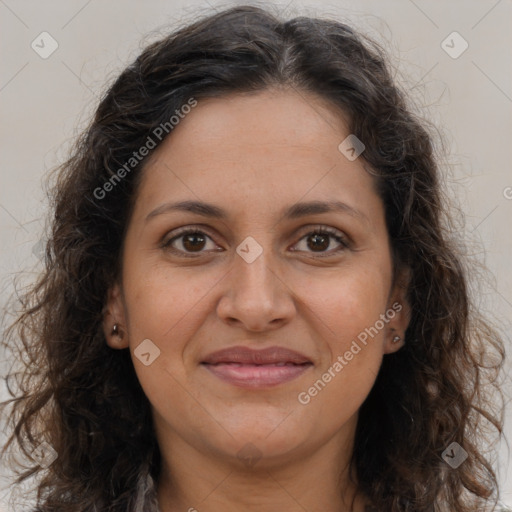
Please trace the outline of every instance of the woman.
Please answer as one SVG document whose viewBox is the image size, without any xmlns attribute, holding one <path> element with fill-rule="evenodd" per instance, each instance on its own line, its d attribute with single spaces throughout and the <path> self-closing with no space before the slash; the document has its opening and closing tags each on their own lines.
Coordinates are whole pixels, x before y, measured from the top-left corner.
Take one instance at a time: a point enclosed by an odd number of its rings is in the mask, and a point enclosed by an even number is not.
<svg viewBox="0 0 512 512">
<path fill-rule="evenodd" d="M 281 21 L 261 8 L 235 7 L 208 17 L 149 46 L 108 90 L 70 160 L 61 167 L 54 192 L 52 233 L 46 250 L 46 270 L 26 301 L 24 312 L 9 333 L 22 339 L 26 367 L 14 390 L 10 418 L 14 437 L 34 464 L 19 479 L 41 473 L 37 511 L 278 511 L 491 511 L 497 497 L 496 476 L 482 449 L 481 426 L 486 423 L 501 433 L 501 414 L 486 402 L 484 382 L 494 383 L 504 350 L 497 332 L 471 308 L 463 261 L 451 237 L 431 139 L 392 80 L 382 51 L 347 26 L 333 21 L 305 18 Z M 493 364 L 483 361 L 482 353 L 497 354 Z"/>
</svg>

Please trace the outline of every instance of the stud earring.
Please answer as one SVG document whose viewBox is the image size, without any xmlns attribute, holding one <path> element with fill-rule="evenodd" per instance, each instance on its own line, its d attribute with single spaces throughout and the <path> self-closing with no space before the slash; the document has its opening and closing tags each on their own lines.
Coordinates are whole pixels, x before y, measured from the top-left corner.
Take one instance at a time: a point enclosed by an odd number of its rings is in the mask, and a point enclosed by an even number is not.
<svg viewBox="0 0 512 512">
<path fill-rule="evenodd" d="M 401 339 L 401 337 L 397 335 L 393 337 L 392 341 L 394 344 L 398 343 Z"/>
<path fill-rule="evenodd" d="M 118 325 L 116 322 L 113 327 L 111 332 L 111 336 L 112 335 L 120 336 Z"/>
</svg>

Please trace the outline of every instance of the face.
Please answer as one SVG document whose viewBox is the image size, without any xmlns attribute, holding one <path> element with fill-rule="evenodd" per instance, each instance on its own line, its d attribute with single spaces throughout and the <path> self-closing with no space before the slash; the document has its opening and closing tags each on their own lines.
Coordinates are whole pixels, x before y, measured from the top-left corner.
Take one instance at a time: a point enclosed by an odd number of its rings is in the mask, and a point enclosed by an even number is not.
<svg viewBox="0 0 512 512">
<path fill-rule="evenodd" d="M 405 334 L 408 312 L 403 290 L 393 283 L 391 255 L 382 202 L 360 157 L 350 161 L 337 147 L 350 134 L 341 114 L 311 94 L 270 90 L 253 94 L 201 100 L 156 150 L 145 167 L 125 239 L 121 281 L 111 289 L 105 320 L 105 334 L 111 348 L 129 348 L 137 375 L 152 407 L 159 445 L 179 445 L 234 462 L 248 450 L 263 461 L 294 460 L 329 446 L 335 450 L 345 449 L 352 439 L 359 409 L 372 387 L 384 355 L 399 349 L 402 344 L 391 339 Z M 112 324 L 117 323 L 124 336 L 111 336 Z"/>
</svg>

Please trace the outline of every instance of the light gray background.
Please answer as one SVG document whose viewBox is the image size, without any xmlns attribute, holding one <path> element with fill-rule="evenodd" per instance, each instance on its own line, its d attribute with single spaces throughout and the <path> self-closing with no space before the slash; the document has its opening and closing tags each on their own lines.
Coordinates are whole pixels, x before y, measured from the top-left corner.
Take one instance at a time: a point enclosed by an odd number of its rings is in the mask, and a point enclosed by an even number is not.
<svg viewBox="0 0 512 512">
<path fill-rule="evenodd" d="M 406 0 L 312 1 L 306 2 L 274 3 L 286 14 L 329 15 L 348 22 L 381 41 L 392 55 L 397 78 L 419 106 L 419 112 L 438 125 L 448 145 L 449 153 L 443 162 L 451 192 L 457 196 L 466 215 L 466 226 L 463 235 L 470 242 L 472 252 L 489 267 L 494 279 L 486 280 L 479 294 L 482 308 L 492 311 L 503 325 L 509 349 L 511 345 L 512 287 L 511 255 L 512 185 L 511 161 L 512 131 L 511 113 L 512 109 L 511 51 L 512 47 L 512 0 L 458 0 L 444 1 Z M 45 207 L 41 181 L 46 171 L 62 161 L 69 145 L 95 108 L 100 93 L 139 52 L 142 45 L 158 37 L 157 29 L 162 31 L 193 20 L 205 11 L 236 4 L 216 1 L 122 1 L 78 0 L 28 1 L 0 0 L 1 42 L 0 98 L 1 120 L 0 213 L 0 302 L 1 309 L 13 288 L 12 279 L 16 275 L 26 283 L 38 269 L 37 242 L 40 238 Z M 498 467 L 502 486 L 502 502 L 512 506 L 512 470 L 507 446 L 502 442 Z M 441 48 L 441 42 L 454 31 L 458 31 L 470 46 L 460 57 L 453 59 Z M 48 59 L 42 59 L 31 47 L 31 42 L 45 30 L 58 42 L 58 48 Z M 512 440 L 512 416 L 509 408 L 505 435 Z M 510 365 L 504 391 L 510 398 L 512 383 Z"/>
</svg>

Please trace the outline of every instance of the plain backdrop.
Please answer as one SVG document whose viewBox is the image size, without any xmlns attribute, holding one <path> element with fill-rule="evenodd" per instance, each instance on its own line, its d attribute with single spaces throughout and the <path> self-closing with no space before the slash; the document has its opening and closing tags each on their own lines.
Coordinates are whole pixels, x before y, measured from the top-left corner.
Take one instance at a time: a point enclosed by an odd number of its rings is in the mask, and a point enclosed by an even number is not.
<svg viewBox="0 0 512 512">
<path fill-rule="evenodd" d="M 505 332 L 507 347 L 511 348 L 512 288 L 511 254 L 512 194 L 511 152 L 512 142 L 512 0 L 452 0 L 448 1 L 402 0 L 314 1 L 273 3 L 287 17 L 298 15 L 329 16 L 351 24 L 377 40 L 390 52 L 397 80 L 413 99 L 420 114 L 437 125 L 447 145 L 443 166 L 449 189 L 464 211 L 466 223 L 460 234 L 469 242 L 472 253 L 489 268 L 490 272 L 479 287 L 479 306 L 495 315 Z M 173 28 L 236 2 L 159 0 L 137 1 L 64 0 L 30 1 L 0 0 L 0 99 L 1 121 L 0 208 L 0 305 L 2 309 L 13 289 L 13 277 L 27 283 L 40 268 L 39 250 L 46 207 L 42 184 L 46 173 L 63 160 L 71 142 L 84 126 L 97 104 L 98 98 L 119 71 L 136 57 L 141 47 Z M 507 445 L 503 441 L 496 464 L 502 485 L 502 502 L 512 506 L 512 469 Z M 512 394 L 511 364 L 503 389 L 508 401 Z M 512 414 L 507 410 L 506 436 L 512 440 Z M 1 496 L 0 511 L 8 493 L 6 489 Z M 1 388 L 0 399 L 6 397 L 5 391 Z"/>
</svg>

